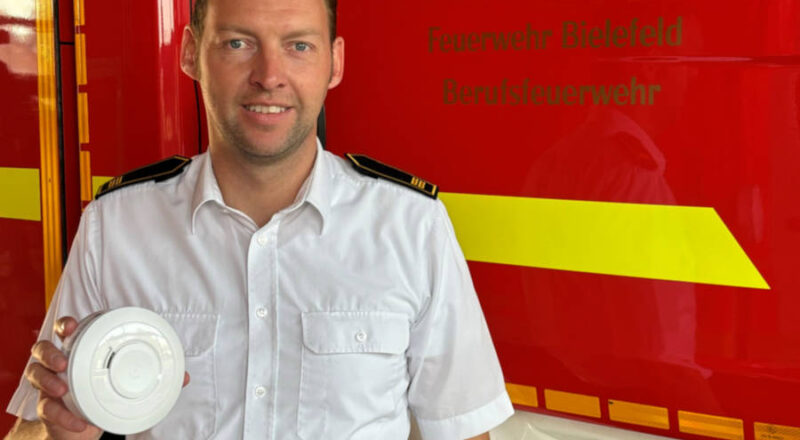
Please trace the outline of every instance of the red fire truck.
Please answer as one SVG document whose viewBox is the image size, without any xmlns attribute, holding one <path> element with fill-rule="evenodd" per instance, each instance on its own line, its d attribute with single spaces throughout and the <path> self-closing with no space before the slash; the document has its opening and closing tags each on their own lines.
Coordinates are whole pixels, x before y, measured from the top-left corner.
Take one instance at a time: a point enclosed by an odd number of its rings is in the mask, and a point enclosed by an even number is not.
<svg viewBox="0 0 800 440">
<path fill-rule="evenodd" d="M 656 0 L 513 0 L 491 4 L 484 1 L 411 0 L 340 2 L 338 28 L 348 43 L 345 82 L 328 95 L 325 146 L 336 153 L 361 152 L 438 183 L 471 270 L 518 415 L 492 434 L 502 439 L 637 438 L 800 440 L 800 191 L 800 0 Z M 5 405 L 15 388 L 58 278 L 81 212 L 100 184 L 116 175 L 174 154 L 190 156 L 203 151 L 207 141 L 199 90 L 177 67 L 181 33 L 190 16 L 191 0 L 0 0 L 0 243 L 0 339 L 0 400 Z M 11 427 L 13 417 L 0 416 L 0 433 Z"/>
</svg>

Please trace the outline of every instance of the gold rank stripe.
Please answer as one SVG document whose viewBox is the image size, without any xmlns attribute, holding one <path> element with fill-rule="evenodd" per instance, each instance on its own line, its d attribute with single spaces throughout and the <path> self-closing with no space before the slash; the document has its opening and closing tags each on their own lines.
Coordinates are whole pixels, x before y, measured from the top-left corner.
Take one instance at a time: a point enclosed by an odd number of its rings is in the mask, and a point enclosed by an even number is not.
<svg viewBox="0 0 800 440">
<path fill-rule="evenodd" d="M 38 104 L 40 147 L 40 170 L 41 217 L 43 233 L 43 256 L 46 306 L 48 305 L 56 287 L 62 268 L 61 218 L 60 211 L 60 182 L 58 136 L 58 109 L 55 58 L 55 41 L 53 0 L 36 0 L 37 59 L 38 67 Z"/>
<path fill-rule="evenodd" d="M 91 201 L 97 193 L 98 189 L 105 183 L 113 179 L 113 177 L 103 176 L 92 176 L 91 179 L 92 190 L 91 191 L 92 196 Z"/>
<path fill-rule="evenodd" d="M 35 221 L 41 221 L 40 188 L 40 170 L 33 168 L 0 168 L 0 218 Z"/>
<path fill-rule="evenodd" d="M 620 276 L 764 289 L 769 286 L 713 208 L 582 201 L 450 193 L 439 193 L 453 222 L 457 237 L 467 259 L 472 261 Z"/>
</svg>

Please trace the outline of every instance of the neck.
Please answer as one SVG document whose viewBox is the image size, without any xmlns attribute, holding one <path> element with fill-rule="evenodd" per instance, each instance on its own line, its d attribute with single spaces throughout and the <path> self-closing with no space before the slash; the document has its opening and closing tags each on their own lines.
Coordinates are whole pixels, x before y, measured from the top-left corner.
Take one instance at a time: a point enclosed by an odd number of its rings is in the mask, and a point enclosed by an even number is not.
<svg viewBox="0 0 800 440">
<path fill-rule="evenodd" d="M 267 224 L 274 214 L 292 204 L 304 182 L 310 174 L 316 155 L 316 141 L 313 137 L 310 142 L 306 142 L 290 155 L 276 162 L 258 163 L 239 154 L 229 154 L 230 149 L 218 148 L 209 144 L 209 152 L 212 161 L 214 173 L 226 205 L 246 213 L 256 224 L 259 228 Z"/>
</svg>

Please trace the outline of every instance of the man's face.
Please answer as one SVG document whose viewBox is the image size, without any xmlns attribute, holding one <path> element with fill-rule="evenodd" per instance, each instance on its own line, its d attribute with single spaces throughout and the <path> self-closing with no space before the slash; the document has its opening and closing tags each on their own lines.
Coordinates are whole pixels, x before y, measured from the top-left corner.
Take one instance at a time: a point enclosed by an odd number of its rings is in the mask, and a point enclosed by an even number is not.
<svg viewBox="0 0 800 440">
<path fill-rule="evenodd" d="M 328 89 L 335 87 L 342 80 L 344 40 L 330 41 L 325 0 L 209 0 L 202 36 L 193 35 L 189 28 L 185 31 L 181 64 L 185 72 L 200 83 L 207 111 L 211 147 L 227 153 L 244 155 L 250 161 L 272 163 L 290 155 L 301 146 L 314 144 L 316 121 Z"/>
</svg>

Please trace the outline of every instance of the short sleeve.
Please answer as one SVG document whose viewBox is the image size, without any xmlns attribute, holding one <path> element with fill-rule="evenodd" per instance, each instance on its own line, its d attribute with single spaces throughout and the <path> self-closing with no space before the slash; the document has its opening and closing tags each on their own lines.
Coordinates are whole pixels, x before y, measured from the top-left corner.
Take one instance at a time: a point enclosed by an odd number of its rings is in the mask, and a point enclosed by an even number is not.
<svg viewBox="0 0 800 440">
<path fill-rule="evenodd" d="M 54 331 L 54 323 L 59 317 L 70 316 L 80 319 L 102 308 L 99 301 L 97 276 L 99 259 L 97 241 L 97 214 L 95 204 L 90 204 L 84 212 L 65 267 L 39 333 L 39 340 L 50 340 L 60 347 L 60 341 Z M 23 375 L 17 388 L 6 409 L 8 413 L 27 420 L 34 420 L 38 418 L 36 410 L 39 393 L 27 380 Z M 32 357 L 28 362 L 32 362 Z"/>
<path fill-rule="evenodd" d="M 453 228 L 442 204 L 438 201 L 438 210 L 428 241 L 428 258 L 431 295 L 428 307 L 412 328 L 408 353 L 411 382 L 409 389 L 409 405 L 417 419 L 423 439 L 460 440 L 481 434 L 500 424 L 514 412 L 506 391 L 501 368 L 462 252 L 456 240 Z"/>
</svg>

